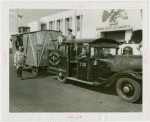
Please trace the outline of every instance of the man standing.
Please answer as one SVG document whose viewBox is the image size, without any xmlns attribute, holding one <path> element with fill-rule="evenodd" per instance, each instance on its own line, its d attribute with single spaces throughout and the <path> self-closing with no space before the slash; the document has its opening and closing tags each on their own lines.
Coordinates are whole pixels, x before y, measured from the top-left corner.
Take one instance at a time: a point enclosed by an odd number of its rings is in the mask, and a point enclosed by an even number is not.
<svg viewBox="0 0 150 122">
<path fill-rule="evenodd" d="M 72 33 L 73 30 L 72 29 L 68 29 L 68 33 L 67 38 L 69 40 L 74 40 L 75 38 L 74 34 L 73 36 Z M 73 43 L 71 47 L 73 50 L 73 54 L 75 57 L 76 59 L 77 53 L 77 44 L 75 42 L 74 45 Z"/>
<path fill-rule="evenodd" d="M 23 80 L 22 75 L 22 68 L 24 67 L 25 59 L 26 56 L 23 51 L 23 48 L 20 44 L 19 49 L 20 50 L 16 52 L 14 59 L 14 63 L 17 69 L 17 76 L 19 76 L 21 80 Z"/>
<path fill-rule="evenodd" d="M 60 49 L 60 46 L 63 44 L 61 43 L 65 41 L 65 36 L 61 34 L 63 33 L 60 31 L 59 30 L 59 35 L 57 39 L 58 45 L 58 49 Z"/>
<path fill-rule="evenodd" d="M 72 29 L 68 29 L 68 34 L 67 39 L 72 40 L 70 39 L 75 39 L 75 36 L 73 35 L 72 34 L 73 29 L 72 31 Z"/>
</svg>

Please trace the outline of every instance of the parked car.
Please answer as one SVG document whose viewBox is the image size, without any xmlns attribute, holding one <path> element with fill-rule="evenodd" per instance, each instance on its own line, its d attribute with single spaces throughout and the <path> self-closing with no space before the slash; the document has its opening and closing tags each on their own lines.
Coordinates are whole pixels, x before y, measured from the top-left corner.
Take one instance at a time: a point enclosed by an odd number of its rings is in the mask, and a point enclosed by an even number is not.
<svg viewBox="0 0 150 122">
<path fill-rule="evenodd" d="M 82 39 L 68 40 L 64 42 L 63 43 L 63 50 L 49 50 L 49 61 L 48 72 L 50 72 L 54 73 L 58 75 L 58 79 L 61 83 L 65 83 L 68 81 L 66 80 L 71 80 L 88 84 L 96 86 L 107 87 L 115 86 L 115 88 L 120 98 L 125 101 L 130 102 L 136 102 L 140 97 L 141 99 L 142 91 L 142 56 L 128 55 L 128 53 L 124 53 L 124 55 L 118 55 L 119 44 L 120 43 L 114 40 L 102 38 L 97 38 L 99 39 Z M 86 47 L 84 46 L 86 43 Z"/>
</svg>

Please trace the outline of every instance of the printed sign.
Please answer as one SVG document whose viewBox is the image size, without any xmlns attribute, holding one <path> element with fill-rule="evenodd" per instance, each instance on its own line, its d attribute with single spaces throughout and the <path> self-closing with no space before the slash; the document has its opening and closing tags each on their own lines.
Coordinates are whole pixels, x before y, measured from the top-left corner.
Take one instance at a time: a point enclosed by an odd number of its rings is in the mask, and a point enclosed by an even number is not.
<svg viewBox="0 0 150 122">
<path fill-rule="evenodd" d="M 85 67 L 86 67 L 86 63 L 82 62 L 80 62 L 80 66 Z"/>
<path fill-rule="evenodd" d="M 124 28 L 122 29 L 126 29 L 129 28 L 127 29 L 131 28 L 130 25 L 124 25 L 120 26 L 114 26 L 102 28 L 98 28 L 95 30 L 109 30 L 120 29 Z"/>
<path fill-rule="evenodd" d="M 60 61 L 60 57 L 59 53 L 58 53 L 54 51 L 52 52 L 50 52 L 49 57 L 49 62 L 53 65 L 57 65 Z"/>
</svg>

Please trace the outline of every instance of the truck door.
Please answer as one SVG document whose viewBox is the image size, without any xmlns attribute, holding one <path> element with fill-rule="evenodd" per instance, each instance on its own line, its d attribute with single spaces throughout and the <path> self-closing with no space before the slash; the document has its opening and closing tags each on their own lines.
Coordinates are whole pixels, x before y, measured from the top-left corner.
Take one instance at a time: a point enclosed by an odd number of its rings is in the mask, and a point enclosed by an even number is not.
<svg viewBox="0 0 150 122">
<path fill-rule="evenodd" d="M 88 71 L 89 73 L 88 68 L 89 62 L 89 58 L 85 58 L 87 57 L 80 59 L 78 62 L 78 74 L 77 72 L 78 76 L 77 74 L 78 79 L 87 80 L 88 80 Z"/>
<path fill-rule="evenodd" d="M 68 61 L 69 63 L 68 59 L 68 55 L 63 53 L 63 51 L 57 50 L 49 50 L 48 60 L 49 64 L 48 68 L 48 72 L 52 73 L 57 74 L 61 72 L 63 74 L 61 75 L 67 76 L 68 74 L 68 69 L 67 71 L 68 67 Z"/>
</svg>

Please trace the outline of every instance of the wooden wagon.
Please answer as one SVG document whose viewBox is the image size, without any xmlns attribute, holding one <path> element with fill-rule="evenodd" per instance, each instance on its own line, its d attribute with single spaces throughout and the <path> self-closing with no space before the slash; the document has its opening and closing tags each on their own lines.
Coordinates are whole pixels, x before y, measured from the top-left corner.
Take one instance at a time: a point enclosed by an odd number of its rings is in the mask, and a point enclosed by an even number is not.
<svg viewBox="0 0 150 122">
<path fill-rule="evenodd" d="M 19 35 L 23 43 L 24 51 L 27 57 L 25 61 L 25 66 L 32 66 L 32 73 L 37 76 L 40 68 L 44 68 L 48 67 L 48 50 L 51 49 L 57 49 L 58 45 L 56 44 L 58 44 L 56 40 L 59 34 L 59 32 L 58 31 L 48 30 L 43 30 L 45 31 L 40 31 L 25 33 L 12 35 L 12 42 L 13 56 L 17 50 L 16 47 L 15 43 L 17 40 L 17 36 Z"/>
</svg>

